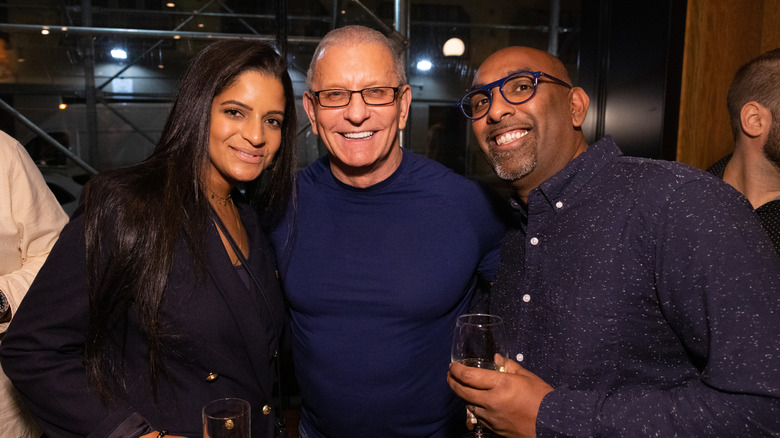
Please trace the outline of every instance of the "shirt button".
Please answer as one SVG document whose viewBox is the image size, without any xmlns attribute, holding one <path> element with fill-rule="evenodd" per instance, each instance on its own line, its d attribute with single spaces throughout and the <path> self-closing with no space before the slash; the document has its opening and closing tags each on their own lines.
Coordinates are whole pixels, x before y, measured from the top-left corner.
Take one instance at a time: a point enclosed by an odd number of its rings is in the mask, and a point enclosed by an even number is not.
<svg viewBox="0 0 780 438">
<path fill-rule="evenodd" d="M 208 382 L 212 382 L 218 379 L 219 375 L 216 373 L 209 373 L 205 380 Z"/>
<path fill-rule="evenodd" d="M 524 358 L 524 355 L 522 353 L 518 353 L 516 356 L 517 363 L 518 362 L 522 362 Z"/>
<path fill-rule="evenodd" d="M 522 296 L 522 300 L 526 303 L 530 302 L 531 298 L 532 297 L 528 294 L 525 294 Z"/>
<path fill-rule="evenodd" d="M 268 415 L 271 413 L 272 409 L 270 405 L 266 404 L 262 407 L 262 411 L 263 415 Z"/>
<path fill-rule="evenodd" d="M 557 201 L 559 202 L 556 202 L 555 207 L 559 209 L 563 207 L 563 203 L 561 201 Z"/>
<path fill-rule="evenodd" d="M 530 243 L 535 246 L 536 245 L 538 245 L 539 241 L 540 240 L 536 237 L 532 237 L 530 240 Z"/>
</svg>

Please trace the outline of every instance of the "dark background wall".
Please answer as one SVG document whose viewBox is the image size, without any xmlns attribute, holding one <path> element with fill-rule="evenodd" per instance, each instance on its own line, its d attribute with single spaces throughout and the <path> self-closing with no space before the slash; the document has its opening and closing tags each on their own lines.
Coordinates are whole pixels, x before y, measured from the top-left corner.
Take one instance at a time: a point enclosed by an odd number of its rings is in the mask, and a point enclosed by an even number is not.
<svg viewBox="0 0 780 438">
<path fill-rule="evenodd" d="M 584 131 L 589 142 L 594 141 L 606 134 L 612 135 L 626 154 L 630 155 L 674 160 L 676 155 L 682 65 L 685 34 L 686 0 L 674 0 L 643 2 L 612 0 L 583 0 L 580 56 L 579 65 L 579 85 L 583 87 L 590 97 L 590 108 Z"/>
</svg>

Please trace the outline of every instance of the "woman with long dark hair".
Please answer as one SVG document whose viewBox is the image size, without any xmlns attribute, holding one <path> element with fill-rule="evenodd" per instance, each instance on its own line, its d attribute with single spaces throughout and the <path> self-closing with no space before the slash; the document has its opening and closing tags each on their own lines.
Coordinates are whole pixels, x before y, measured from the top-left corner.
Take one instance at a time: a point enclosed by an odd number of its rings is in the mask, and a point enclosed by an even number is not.
<svg viewBox="0 0 780 438">
<path fill-rule="evenodd" d="M 274 221 L 289 203 L 296 159 L 295 144 L 296 119 L 293 89 L 284 61 L 268 44 L 225 40 L 208 46 L 193 59 L 185 74 L 158 146 L 149 158 L 137 165 L 100 174 L 87 184 L 80 209 L 65 229 L 18 311 L 0 349 L 2 365 L 48 436 L 138 437 L 143 436 L 202 436 L 201 408 L 214 398 L 237 397 L 251 402 L 253 436 L 271 436 L 274 415 L 269 415 L 280 332 L 285 321 L 283 301 L 275 270 L 275 259 L 256 211 Z"/>
</svg>

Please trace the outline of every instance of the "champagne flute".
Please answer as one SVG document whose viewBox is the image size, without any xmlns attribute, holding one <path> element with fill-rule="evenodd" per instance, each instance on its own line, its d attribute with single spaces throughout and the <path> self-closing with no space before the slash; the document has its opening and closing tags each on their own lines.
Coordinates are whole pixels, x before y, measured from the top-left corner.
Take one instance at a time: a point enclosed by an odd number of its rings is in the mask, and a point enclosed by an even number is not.
<svg viewBox="0 0 780 438">
<path fill-rule="evenodd" d="M 451 353 L 451 360 L 472 367 L 488 369 L 504 372 L 503 366 L 496 363 L 496 354 L 506 356 L 505 344 L 504 323 L 499 316 L 487 314 L 465 314 L 457 317 Z M 474 438 L 485 438 L 493 435 L 485 431 L 478 418 L 474 431 Z"/>
</svg>

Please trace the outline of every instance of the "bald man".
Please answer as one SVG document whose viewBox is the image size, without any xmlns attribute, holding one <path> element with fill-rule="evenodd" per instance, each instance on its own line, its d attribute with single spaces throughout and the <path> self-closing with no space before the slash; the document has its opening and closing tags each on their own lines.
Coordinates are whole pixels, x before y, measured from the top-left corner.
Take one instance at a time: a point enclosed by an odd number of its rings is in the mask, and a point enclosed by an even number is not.
<svg viewBox="0 0 780 438">
<path fill-rule="evenodd" d="M 516 222 L 504 241 L 498 275 L 492 291 L 491 311 L 508 321 L 509 358 L 496 358 L 504 372 L 451 365 L 447 382 L 487 426 L 506 437 L 549 436 L 765 436 L 780 433 L 780 299 L 780 263 L 748 202 L 725 183 L 704 172 L 676 163 L 623 156 L 610 136 L 588 146 L 581 129 L 590 102 L 584 90 L 573 86 L 562 62 L 548 54 L 531 48 L 511 47 L 491 55 L 479 68 L 470 91 L 458 102 L 463 113 L 472 120 L 476 138 L 498 176 L 513 186 Z"/>
</svg>

